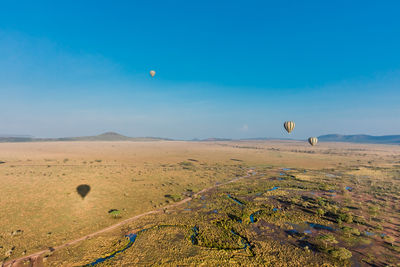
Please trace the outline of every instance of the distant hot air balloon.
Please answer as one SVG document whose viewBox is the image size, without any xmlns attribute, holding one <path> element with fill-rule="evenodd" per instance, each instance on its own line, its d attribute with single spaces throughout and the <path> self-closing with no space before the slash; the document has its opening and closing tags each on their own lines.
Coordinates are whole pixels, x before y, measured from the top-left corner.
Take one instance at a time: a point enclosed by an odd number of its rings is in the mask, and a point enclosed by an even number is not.
<svg viewBox="0 0 400 267">
<path fill-rule="evenodd" d="M 308 140 L 308 142 L 311 143 L 309 144 L 313 146 L 317 144 L 318 140 L 316 137 L 310 137 Z"/>
<path fill-rule="evenodd" d="M 90 189 L 91 189 L 89 185 L 85 184 L 81 184 L 83 185 L 80 185 L 76 188 L 77 192 L 82 198 L 83 200 L 88 193 L 89 193 Z"/>
<path fill-rule="evenodd" d="M 292 121 L 287 121 L 284 123 L 284 127 L 288 133 L 291 133 L 293 130 L 295 126 L 295 123 Z"/>
<path fill-rule="evenodd" d="M 151 77 L 154 77 L 156 73 L 154 70 L 151 70 L 150 73 Z"/>
</svg>

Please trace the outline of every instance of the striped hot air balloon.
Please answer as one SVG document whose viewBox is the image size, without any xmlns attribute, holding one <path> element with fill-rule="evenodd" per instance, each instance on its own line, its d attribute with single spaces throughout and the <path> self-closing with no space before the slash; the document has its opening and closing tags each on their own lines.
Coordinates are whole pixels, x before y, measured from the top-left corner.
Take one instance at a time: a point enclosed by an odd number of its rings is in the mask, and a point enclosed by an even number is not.
<svg viewBox="0 0 400 267">
<path fill-rule="evenodd" d="M 287 121 L 284 123 L 284 127 L 289 134 L 292 132 L 295 126 L 295 123 L 292 121 Z"/>
<path fill-rule="evenodd" d="M 151 77 L 154 77 L 156 73 L 154 70 L 151 70 L 150 73 Z"/>
<path fill-rule="evenodd" d="M 308 142 L 311 143 L 309 144 L 313 146 L 317 144 L 318 140 L 318 138 L 316 137 L 312 137 L 308 138 Z"/>
</svg>

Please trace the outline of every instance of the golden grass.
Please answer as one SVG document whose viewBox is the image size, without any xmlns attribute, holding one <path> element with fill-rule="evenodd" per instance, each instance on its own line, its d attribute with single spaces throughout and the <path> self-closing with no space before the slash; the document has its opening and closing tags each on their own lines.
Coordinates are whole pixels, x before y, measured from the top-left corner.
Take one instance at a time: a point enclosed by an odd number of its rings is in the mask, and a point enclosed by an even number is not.
<svg viewBox="0 0 400 267">
<path fill-rule="evenodd" d="M 166 205 L 174 200 L 164 196 L 169 195 L 182 199 L 189 190 L 196 192 L 213 185 L 217 182 L 223 182 L 246 173 L 248 166 L 271 166 L 313 169 L 327 169 L 342 166 L 353 166 L 368 165 L 371 160 L 375 166 L 385 166 L 396 163 L 400 158 L 400 148 L 395 146 L 364 145 L 324 143 L 312 148 L 305 143 L 295 141 L 213 142 L 189 142 L 161 141 L 159 142 L 49 142 L 27 143 L 0 143 L 0 160 L 7 162 L 0 165 L 0 256 L 5 254 L 10 248 L 15 247 L 10 258 L 16 258 L 43 249 L 59 245 L 114 224 L 119 221 Z M 76 187 L 80 184 L 90 184 L 91 191 L 83 201 L 76 192 Z M 107 213 L 111 209 L 121 210 L 121 219 L 115 219 Z M 371 170 L 367 172 L 355 171 L 356 175 L 371 175 Z M 22 234 L 14 235 L 10 233 L 22 229 Z"/>
</svg>

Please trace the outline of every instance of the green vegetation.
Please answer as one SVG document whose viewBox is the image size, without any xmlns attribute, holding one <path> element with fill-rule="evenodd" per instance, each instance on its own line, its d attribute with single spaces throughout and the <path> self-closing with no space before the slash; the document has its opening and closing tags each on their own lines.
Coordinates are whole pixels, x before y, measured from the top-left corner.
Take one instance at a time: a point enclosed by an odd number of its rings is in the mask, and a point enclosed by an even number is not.
<svg viewBox="0 0 400 267">
<path fill-rule="evenodd" d="M 321 217 L 325 214 L 325 212 L 322 208 L 318 208 L 317 211 L 318 216 Z"/>
<path fill-rule="evenodd" d="M 181 195 L 173 194 L 168 194 L 164 195 L 164 197 L 173 201 L 174 202 L 176 202 L 182 199 L 182 196 Z"/>
<path fill-rule="evenodd" d="M 338 242 L 335 237 L 334 235 L 330 234 L 326 234 L 324 235 L 320 235 L 317 237 L 317 241 L 319 241 L 322 246 L 323 250 L 328 250 L 328 246 L 333 244 L 337 244 Z M 320 246 L 319 246 L 320 248 L 322 247 Z"/>
<path fill-rule="evenodd" d="M 352 253 L 348 250 L 345 248 L 341 247 L 333 249 L 329 252 L 332 256 L 332 257 L 336 258 L 340 260 L 346 260 L 352 257 Z"/>
<path fill-rule="evenodd" d="M 353 235 L 359 236 L 360 234 L 359 230 L 358 229 L 346 226 L 342 227 L 341 229 L 345 235 L 346 236 L 349 238 Z"/>
<path fill-rule="evenodd" d="M 395 241 L 394 237 L 387 235 L 383 237 L 384 241 L 392 246 L 393 246 L 393 245 Z"/>
<path fill-rule="evenodd" d="M 116 209 L 113 209 L 108 212 L 114 219 L 119 218 L 121 217 L 121 213 L 120 211 Z"/>
<path fill-rule="evenodd" d="M 188 170 L 193 170 L 195 169 L 195 165 L 191 162 L 187 161 L 182 161 L 184 162 L 177 163 L 183 168 L 181 169 Z"/>
</svg>

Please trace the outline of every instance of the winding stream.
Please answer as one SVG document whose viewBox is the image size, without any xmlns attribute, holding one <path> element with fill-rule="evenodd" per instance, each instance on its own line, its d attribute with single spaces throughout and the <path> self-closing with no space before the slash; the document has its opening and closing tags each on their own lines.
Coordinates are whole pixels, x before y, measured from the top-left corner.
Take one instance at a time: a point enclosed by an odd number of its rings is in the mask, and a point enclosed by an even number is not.
<svg viewBox="0 0 400 267">
<path fill-rule="evenodd" d="M 144 229 L 135 234 L 130 234 L 125 236 L 129 239 L 129 240 L 128 244 L 124 247 L 112 253 L 107 256 L 100 258 L 88 264 L 84 265 L 85 267 L 88 266 L 93 266 L 99 263 L 101 263 L 109 259 L 114 257 L 118 254 L 125 251 L 127 249 L 131 247 L 135 241 L 138 233 L 143 231 L 147 229 Z"/>
<path fill-rule="evenodd" d="M 244 203 L 243 203 L 237 199 L 233 197 L 229 194 L 227 194 L 227 197 L 234 201 L 236 203 L 240 205 L 244 205 Z"/>
</svg>

